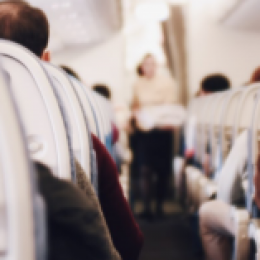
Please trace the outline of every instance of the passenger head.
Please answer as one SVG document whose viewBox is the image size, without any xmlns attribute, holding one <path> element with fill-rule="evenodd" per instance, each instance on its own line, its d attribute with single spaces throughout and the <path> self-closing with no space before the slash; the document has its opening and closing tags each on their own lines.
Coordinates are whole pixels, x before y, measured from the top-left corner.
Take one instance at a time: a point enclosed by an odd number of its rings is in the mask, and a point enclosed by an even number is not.
<svg viewBox="0 0 260 260">
<path fill-rule="evenodd" d="M 203 79 L 201 82 L 201 94 L 203 95 L 221 91 L 228 90 L 230 87 L 230 80 L 225 76 L 221 74 L 211 74 L 204 78 Z"/>
<path fill-rule="evenodd" d="M 111 98 L 111 92 L 110 90 L 106 85 L 102 84 L 97 84 L 93 86 L 92 89 L 96 92 L 108 99 L 110 100 Z"/>
<path fill-rule="evenodd" d="M 260 82 L 260 67 L 257 67 L 254 71 L 251 76 L 249 84 L 250 83 L 251 84 L 256 82 Z"/>
<path fill-rule="evenodd" d="M 49 61 L 50 59 L 50 54 L 46 50 L 48 44 L 49 36 L 49 24 L 46 16 L 42 10 L 33 7 L 26 3 L 22 1 L 7 1 L 0 3 L 0 38 L 9 40 L 17 43 L 25 47 L 31 51 L 44 60 Z"/>
<path fill-rule="evenodd" d="M 77 73 L 71 68 L 65 65 L 60 65 L 60 66 L 66 73 L 80 81 L 81 81 L 81 79 Z"/>
<path fill-rule="evenodd" d="M 143 58 L 142 62 L 138 65 L 137 70 L 138 75 L 141 77 L 153 78 L 155 76 L 157 67 L 156 61 L 153 55 L 152 54 L 148 54 Z"/>
</svg>

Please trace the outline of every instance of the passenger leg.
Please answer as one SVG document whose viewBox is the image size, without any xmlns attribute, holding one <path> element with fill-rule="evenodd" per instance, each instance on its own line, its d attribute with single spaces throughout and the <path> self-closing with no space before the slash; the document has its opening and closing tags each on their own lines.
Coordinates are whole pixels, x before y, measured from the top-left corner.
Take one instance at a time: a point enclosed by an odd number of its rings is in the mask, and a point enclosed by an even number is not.
<svg viewBox="0 0 260 260">
<path fill-rule="evenodd" d="M 153 149 L 153 157 L 152 155 L 153 160 L 152 164 L 155 171 L 157 175 L 157 179 L 156 188 L 157 188 L 156 195 L 156 212 L 159 217 L 163 215 L 163 207 L 166 197 L 168 190 L 168 185 L 172 170 L 172 156 L 173 136 L 172 131 L 165 130 L 163 131 L 155 131 L 155 141 Z"/>
<path fill-rule="evenodd" d="M 144 210 L 141 214 L 140 216 L 145 218 L 150 219 L 152 216 L 151 204 L 152 196 L 152 172 L 148 166 L 144 166 L 144 164 L 141 168 L 140 173 L 140 191 L 143 202 Z"/>
<path fill-rule="evenodd" d="M 221 201 L 211 201 L 203 204 L 199 211 L 200 225 L 200 232 L 205 253 L 206 259 L 211 260 L 230 260 L 232 253 L 232 243 L 235 232 L 235 225 L 232 219 L 232 206 L 229 205 Z"/>
</svg>

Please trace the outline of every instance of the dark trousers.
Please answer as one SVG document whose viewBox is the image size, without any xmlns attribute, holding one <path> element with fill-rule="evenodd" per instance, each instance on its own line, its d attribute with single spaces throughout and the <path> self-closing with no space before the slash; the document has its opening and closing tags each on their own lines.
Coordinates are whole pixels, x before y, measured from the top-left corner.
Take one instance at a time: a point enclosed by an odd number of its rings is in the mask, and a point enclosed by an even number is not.
<svg viewBox="0 0 260 260">
<path fill-rule="evenodd" d="M 146 210 L 150 209 L 150 202 L 152 198 L 152 182 L 154 174 L 156 178 L 156 193 L 157 209 L 161 207 L 167 193 L 168 181 L 171 173 L 172 155 L 173 139 L 173 135 L 172 131 L 154 130 L 148 132 L 143 132 L 137 131 L 132 141 L 132 145 L 134 153 L 135 168 L 139 170 L 137 170 L 141 184 L 141 191 Z"/>
</svg>

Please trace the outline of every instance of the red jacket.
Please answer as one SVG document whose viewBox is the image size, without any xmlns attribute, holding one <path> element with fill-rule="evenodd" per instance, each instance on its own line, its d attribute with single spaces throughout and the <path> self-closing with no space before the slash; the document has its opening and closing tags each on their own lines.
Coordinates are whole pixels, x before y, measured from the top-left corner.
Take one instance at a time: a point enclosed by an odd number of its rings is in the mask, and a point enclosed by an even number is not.
<svg viewBox="0 0 260 260">
<path fill-rule="evenodd" d="M 101 207 L 109 229 L 114 244 L 121 256 L 123 260 L 137 260 L 143 245 L 143 236 L 134 218 L 128 203 L 125 198 L 119 180 L 119 175 L 114 161 L 105 147 L 98 138 L 92 135 L 93 145 L 96 152 L 97 159 L 98 175 L 99 195 Z"/>
</svg>

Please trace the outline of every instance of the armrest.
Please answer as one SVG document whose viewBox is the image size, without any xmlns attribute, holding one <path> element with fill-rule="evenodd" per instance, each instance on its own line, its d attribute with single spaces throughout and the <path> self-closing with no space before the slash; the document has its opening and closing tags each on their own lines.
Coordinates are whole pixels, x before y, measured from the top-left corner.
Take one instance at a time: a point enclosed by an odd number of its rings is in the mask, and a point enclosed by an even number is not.
<svg viewBox="0 0 260 260">
<path fill-rule="evenodd" d="M 201 204 L 207 201 L 215 198 L 217 194 L 217 185 L 213 180 L 209 179 L 205 176 L 202 177 L 199 183 L 200 188 L 199 201 L 200 205 Z"/>
<path fill-rule="evenodd" d="M 256 246 L 256 254 L 255 258 L 256 260 L 260 260 L 260 219 L 252 219 L 250 223 L 249 233 L 250 239 L 251 237 L 254 241 Z"/>
<path fill-rule="evenodd" d="M 173 176 L 174 178 L 174 183 L 175 193 L 178 201 L 182 200 L 183 190 L 183 185 L 182 185 L 184 181 L 184 167 L 185 161 L 183 157 L 175 157 L 174 160 L 173 164 L 174 170 Z"/>
<path fill-rule="evenodd" d="M 187 193 L 189 201 L 191 205 L 196 207 L 196 209 L 199 205 L 199 199 L 198 201 L 199 195 L 199 189 L 200 191 L 199 182 L 202 177 L 203 177 L 203 173 L 195 167 L 190 166 L 185 169 L 186 178 L 187 192 Z"/>
<path fill-rule="evenodd" d="M 249 259 L 250 251 L 250 239 L 248 230 L 249 230 L 250 221 L 250 217 L 248 211 L 245 209 L 241 209 L 235 208 L 232 213 L 232 217 L 234 218 L 235 223 L 235 227 L 234 254 L 234 259 L 239 260 L 247 260 Z"/>
</svg>

